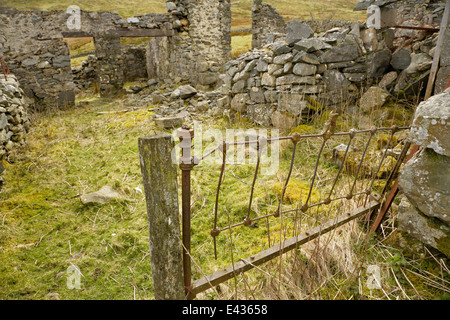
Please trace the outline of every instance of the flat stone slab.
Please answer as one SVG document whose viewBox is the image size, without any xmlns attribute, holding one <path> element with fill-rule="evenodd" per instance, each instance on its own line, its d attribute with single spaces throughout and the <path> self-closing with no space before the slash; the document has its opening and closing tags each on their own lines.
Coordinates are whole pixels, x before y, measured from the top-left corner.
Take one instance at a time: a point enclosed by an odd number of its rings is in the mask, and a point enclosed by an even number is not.
<svg viewBox="0 0 450 320">
<path fill-rule="evenodd" d="M 162 129 L 175 128 L 181 127 L 183 123 L 184 117 L 182 116 L 175 116 L 173 117 L 167 117 L 155 118 L 154 120 L 158 128 Z"/>
<path fill-rule="evenodd" d="M 81 195 L 80 198 L 82 203 L 85 204 L 93 203 L 100 204 L 105 204 L 113 200 L 118 200 L 122 199 L 122 195 L 119 192 L 112 188 L 108 186 L 104 186 L 99 190 L 95 192 L 90 193 Z"/>
<path fill-rule="evenodd" d="M 314 32 L 309 25 L 305 24 L 298 20 L 292 20 L 287 23 L 287 27 L 286 40 L 288 44 L 288 45 L 292 45 L 300 40 L 309 38 L 313 36 Z"/>
<path fill-rule="evenodd" d="M 368 89 L 362 96 L 360 100 L 360 108 L 365 112 L 370 112 L 377 109 L 381 108 L 383 106 L 390 94 L 384 89 L 376 86 L 373 86 Z"/>
</svg>

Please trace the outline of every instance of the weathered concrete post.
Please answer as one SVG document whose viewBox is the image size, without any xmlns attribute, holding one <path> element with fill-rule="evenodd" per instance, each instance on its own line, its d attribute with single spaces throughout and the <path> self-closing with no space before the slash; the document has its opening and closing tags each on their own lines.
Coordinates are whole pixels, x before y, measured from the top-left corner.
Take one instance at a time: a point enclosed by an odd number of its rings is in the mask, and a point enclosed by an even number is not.
<svg viewBox="0 0 450 320">
<path fill-rule="evenodd" d="M 183 276 L 183 251 L 181 241 L 179 218 L 177 174 L 177 165 L 172 162 L 171 155 L 174 144 L 172 136 L 162 133 L 152 136 L 138 138 L 141 169 L 143 179 L 149 225 L 150 240 L 149 238 L 151 263 L 155 300 L 178 300 L 185 299 L 185 292 Z"/>
</svg>

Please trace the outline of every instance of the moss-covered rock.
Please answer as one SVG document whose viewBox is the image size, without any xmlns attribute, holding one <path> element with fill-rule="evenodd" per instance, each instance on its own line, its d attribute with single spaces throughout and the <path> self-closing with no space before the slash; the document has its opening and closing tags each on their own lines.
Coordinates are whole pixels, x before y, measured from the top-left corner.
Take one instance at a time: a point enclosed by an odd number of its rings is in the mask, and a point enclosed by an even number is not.
<svg viewBox="0 0 450 320">
<path fill-rule="evenodd" d="M 411 203 L 421 212 L 428 216 L 437 218 L 450 225 L 450 214 L 449 210 L 450 204 L 450 192 L 449 188 L 450 178 L 450 157 L 438 154 L 431 149 L 426 149 L 415 154 L 413 158 L 404 165 L 401 170 L 399 180 L 399 186 L 408 198 Z"/>
<path fill-rule="evenodd" d="M 422 242 L 435 248 L 446 255 L 448 257 L 450 257 L 450 227 L 445 223 L 435 218 L 431 218 L 425 215 L 418 210 L 404 197 L 399 206 L 399 212 L 398 216 L 399 230 L 403 231 Z"/>
</svg>

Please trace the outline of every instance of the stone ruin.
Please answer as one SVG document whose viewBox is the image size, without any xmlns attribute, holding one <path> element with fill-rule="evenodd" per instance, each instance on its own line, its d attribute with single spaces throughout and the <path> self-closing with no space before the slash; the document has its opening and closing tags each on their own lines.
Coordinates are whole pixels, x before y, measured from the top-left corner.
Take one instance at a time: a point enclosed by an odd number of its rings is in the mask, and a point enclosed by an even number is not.
<svg viewBox="0 0 450 320">
<path fill-rule="evenodd" d="M 162 81 L 168 79 L 184 81 L 204 90 L 217 89 L 229 96 L 220 102 L 225 106 L 236 106 L 238 100 L 250 106 L 248 116 L 264 105 L 264 120 L 258 119 L 258 123 L 275 124 L 267 119 L 268 114 L 287 111 L 281 107 L 279 111 L 276 104 L 300 100 L 299 95 L 319 95 L 317 99 L 327 101 L 336 99 L 335 91 L 345 87 L 350 87 L 350 94 L 363 84 L 376 82 L 389 71 L 393 72 L 385 82 L 395 87 L 395 92 L 415 92 L 426 79 L 432 58 L 432 50 L 436 42 L 436 33 L 406 29 L 396 29 L 391 26 L 438 26 L 443 12 L 443 1 L 395 1 L 391 0 L 361 1 L 354 10 L 365 10 L 372 2 L 381 6 L 382 28 L 378 30 L 367 28 L 365 24 L 346 21 L 318 20 L 285 22 L 273 7 L 260 0 L 254 0 L 252 8 L 252 44 L 254 51 L 231 62 L 231 9 L 230 0 L 213 1 L 177 0 L 166 2 L 168 12 L 162 14 L 148 13 L 125 19 L 115 12 L 80 12 L 80 29 L 69 29 L 67 22 L 72 15 L 64 11 L 21 11 L 9 8 L 0 8 L 0 54 L 19 81 L 26 96 L 34 99 L 37 110 L 52 106 L 74 105 L 75 93 L 97 82 L 101 96 L 112 96 L 122 93 L 124 82 L 144 78 Z M 95 53 L 79 68 L 71 69 L 69 51 L 63 37 L 94 37 Z M 125 48 L 120 45 L 120 37 L 152 37 L 147 44 L 138 48 Z M 437 92 L 442 89 L 449 70 L 448 57 L 443 57 L 436 83 Z M 305 113 L 304 108 L 281 118 L 280 122 L 297 123 L 288 117 Z M 235 75 L 229 80 L 236 64 L 240 72 L 245 68 L 244 80 Z M 256 71 L 252 70 L 255 59 L 263 60 Z M 264 63 L 270 64 L 270 70 L 264 70 Z M 304 93 L 299 86 L 307 86 Z M 284 40 L 288 43 L 278 48 Z M 450 51 L 447 45 L 443 52 Z"/>
<path fill-rule="evenodd" d="M 359 109 L 368 114 L 381 107 L 389 96 L 420 96 L 426 87 L 436 45 L 439 27 L 444 9 L 444 2 L 404 1 L 364 1 L 354 9 L 366 9 L 372 3 L 378 3 L 381 7 L 381 25 L 380 29 L 368 28 L 366 23 L 348 22 L 323 32 L 313 30 L 311 22 L 294 20 L 284 23 L 274 8 L 255 0 L 253 8 L 253 31 L 252 37 L 254 49 L 234 60 L 229 61 L 224 65 L 223 86 L 221 91 L 227 95 L 223 100 L 223 104 L 256 123 L 266 126 L 270 125 L 282 129 L 290 129 L 307 120 L 309 115 L 315 114 L 318 105 L 336 109 L 343 105 L 350 106 L 359 104 Z M 436 81 L 435 93 L 441 92 L 448 79 L 448 60 L 450 53 L 450 48 L 443 48 L 438 75 Z M 445 43 L 447 47 L 450 42 L 450 37 L 447 31 Z M 422 26 L 424 30 L 402 28 Z"/>
<path fill-rule="evenodd" d="M 219 66 L 231 58 L 231 12 L 229 0 L 219 1 L 210 0 L 199 2 L 195 0 L 166 1 L 168 13 L 162 14 L 150 13 L 136 16 L 125 20 L 115 12 L 80 12 L 80 28 L 76 30 L 70 29 L 67 23 L 72 14 L 62 11 L 21 11 L 10 8 L 0 8 L 0 53 L 12 73 L 16 75 L 27 97 L 34 98 L 37 110 L 52 106 L 74 105 L 76 88 L 84 85 L 75 83 L 71 68 L 69 50 L 62 38 L 75 37 L 94 37 L 96 63 L 95 68 L 95 78 L 102 96 L 113 96 L 121 92 L 130 67 L 126 55 L 121 53 L 120 37 L 152 37 L 145 49 L 145 68 L 148 78 L 162 79 L 179 77 L 184 80 L 207 88 L 218 81 Z M 133 59 L 140 60 L 138 66 L 132 65 L 133 69 L 142 69 L 142 59 Z M 138 55 L 142 56 L 142 50 L 138 50 Z M 79 82 L 84 78 L 75 79 Z"/>
</svg>

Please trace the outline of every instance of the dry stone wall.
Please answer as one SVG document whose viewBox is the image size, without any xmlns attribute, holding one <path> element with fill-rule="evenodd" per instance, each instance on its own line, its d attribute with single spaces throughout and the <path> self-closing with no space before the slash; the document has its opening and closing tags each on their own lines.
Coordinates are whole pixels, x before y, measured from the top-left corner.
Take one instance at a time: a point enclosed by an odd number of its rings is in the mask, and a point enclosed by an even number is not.
<svg viewBox="0 0 450 320">
<path fill-rule="evenodd" d="M 94 41 L 96 52 L 97 61 L 96 68 L 100 94 L 103 96 L 113 96 L 122 90 L 124 83 L 124 72 L 122 66 L 122 56 L 120 48 L 120 37 L 115 35 L 106 34 L 106 32 L 100 32 L 94 37 Z"/>
<path fill-rule="evenodd" d="M 425 32 L 399 33 L 393 28 L 370 29 L 366 27 L 366 23 L 355 22 L 318 33 L 308 24 L 299 20 L 286 22 L 285 33 L 274 33 L 269 37 L 264 38 L 268 43 L 261 48 L 257 48 L 224 65 L 222 92 L 226 95 L 221 105 L 241 114 L 259 124 L 288 129 L 295 126 L 317 111 L 318 105 L 334 109 L 346 106 L 356 106 L 363 112 L 369 113 L 382 107 L 390 96 L 418 96 L 426 87 L 438 36 L 438 32 Z M 408 8 L 406 1 L 387 1 L 382 4 L 396 5 L 395 12 L 399 14 L 398 23 L 418 19 L 423 22 L 423 13 L 428 17 L 429 26 L 437 28 L 441 20 L 442 8 L 440 3 L 425 4 L 422 0 Z M 384 17 L 392 18 L 392 9 L 383 7 Z M 256 14 L 262 1 L 255 1 L 253 10 Z M 356 103 L 362 92 L 362 99 Z M 443 57 L 448 57 L 448 53 L 443 53 Z M 438 78 L 439 84 L 444 82 Z"/>
<path fill-rule="evenodd" d="M 274 7 L 266 3 L 263 3 L 263 0 L 254 0 L 252 7 L 252 48 L 260 48 L 274 41 L 281 34 L 285 34 L 287 30 L 287 23 Z M 316 33 L 324 32 L 333 28 L 343 28 L 350 27 L 355 21 L 348 21 L 328 19 L 320 20 L 310 19 L 312 20 L 297 20 L 300 22 L 307 25 Z"/>
<path fill-rule="evenodd" d="M 211 60 L 215 59 L 218 63 L 223 64 L 231 58 L 231 37 L 230 33 L 231 27 L 231 7 L 230 0 L 204 0 L 200 2 L 193 0 L 185 0 L 183 2 L 189 24 L 189 36 L 192 38 L 194 47 L 197 51 L 201 52 L 207 59 Z"/>
<path fill-rule="evenodd" d="M 122 62 L 122 66 L 124 74 L 124 81 L 135 81 L 141 79 L 148 79 L 147 71 L 146 66 L 146 46 L 144 45 L 135 46 L 131 45 L 121 47 Z"/>
<path fill-rule="evenodd" d="M 163 31 L 167 36 L 162 39 L 155 38 L 148 45 L 146 51 L 146 68 L 138 67 L 151 78 L 163 79 L 179 77 L 208 88 L 215 85 L 219 81 L 217 72 L 222 64 L 231 58 L 231 13 L 229 0 L 214 1 L 177 0 L 166 2 L 168 13 L 164 14 L 150 13 L 124 19 L 115 12 L 93 12 L 81 11 L 79 36 L 91 35 L 95 37 L 97 64 L 96 75 L 101 94 L 114 95 L 120 92 L 124 81 L 137 76 L 128 71 L 130 61 L 123 61 L 128 57 L 119 54 L 118 36 L 112 37 L 110 30 L 150 30 Z M 68 28 L 67 23 L 70 15 L 64 11 L 21 11 L 9 8 L 0 8 L 0 53 L 10 68 L 17 76 L 27 96 L 36 100 L 36 106 L 41 109 L 48 105 L 69 105 L 74 103 L 74 91 L 86 85 L 81 83 L 83 76 L 73 79 L 70 63 L 69 50 L 63 40 L 63 33 L 73 31 Z"/>
<path fill-rule="evenodd" d="M 362 0 L 356 5 L 355 10 L 366 10 L 370 5 L 374 4 L 380 6 L 382 27 L 398 26 L 407 27 L 419 27 L 440 28 L 445 7 L 445 0 L 426 1 L 422 0 L 376 0 Z M 405 70 L 411 63 L 421 69 L 420 65 L 430 64 L 430 58 L 433 57 L 437 39 L 437 32 L 430 39 L 430 32 L 423 30 L 418 30 L 403 28 L 395 28 L 394 31 L 392 44 L 395 50 L 391 63 L 397 69 Z M 442 92 L 450 78 L 450 32 L 449 25 L 447 25 L 444 40 L 440 62 L 440 67 L 437 73 L 435 91 L 436 94 Z M 411 79 L 411 74 L 421 70 L 411 68 L 405 72 L 403 72 L 398 76 L 404 79 L 397 89 L 400 90 L 411 87 L 411 83 L 415 83 L 411 88 L 417 91 L 417 82 Z M 365 38 L 370 42 L 370 31 L 367 31 Z"/>
<path fill-rule="evenodd" d="M 76 92 L 78 92 L 89 89 L 97 80 L 97 76 L 96 69 L 97 59 L 95 55 L 89 55 L 81 64 L 79 67 L 72 68 L 73 80 L 76 87 Z"/>
<path fill-rule="evenodd" d="M 28 115 L 28 103 L 20 86 L 15 75 L 10 74 L 6 77 L 0 74 L 0 188 L 2 184 L 2 180 L 1 175 L 4 170 L 4 167 L 2 163 L 3 160 L 7 160 L 12 151 L 25 144 L 26 140 L 26 134 L 29 130 L 30 126 L 30 121 Z"/>
<path fill-rule="evenodd" d="M 380 79 L 388 69 L 391 58 L 391 52 L 382 39 L 385 35 L 381 31 L 376 35 L 384 45 L 375 51 L 368 51 L 359 37 L 359 23 L 353 28 L 336 28 L 324 33 L 314 35 L 313 29 L 299 21 L 289 21 L 286 35 L 261 49 L 255 49 L 224 65 L 225 74 L 222 76 L 224 83 L 222 91 L 229 94 L 228 105 L 233 111 L 240 112 L 260 125 L 273 125 L 280 128 L 289 128 L 298 124 L 314 111 L 315 102 L 330 107 L 338 107 L 344 100 L 347 104 L 354 101 L 362 84 Z"/>
</svg>

